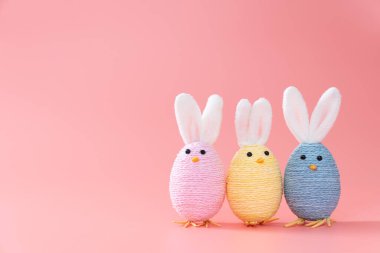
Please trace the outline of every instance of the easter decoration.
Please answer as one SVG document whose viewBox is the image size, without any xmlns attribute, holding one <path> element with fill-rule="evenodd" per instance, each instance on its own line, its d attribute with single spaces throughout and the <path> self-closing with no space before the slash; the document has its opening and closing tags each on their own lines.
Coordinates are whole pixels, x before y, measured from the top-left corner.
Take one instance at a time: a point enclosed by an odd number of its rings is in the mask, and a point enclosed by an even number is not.
<svg viewBox="0 0 380 253">
<path fill-rule="evenodd" d="M 321 143 L 333 125 L 338 115 L 341 102 L 341 96 L 339 90 L 334 87 L 328 89 L 320 98 L 313 112 L 309 121 L 308 111 L 302 95 L 296 87 L 289 87 L 284 91 L 283 104 L 283 111 L 286 122 L 289 129 L 300 144 L 293 152 L 289 159 L 285 170 L 284 181 L 284 192 L 287 203 L 293 213 L 298 217 L 296 220 L 285 225 L 285 227 L 291 227 L 297 225 L 304 225 L 313 228 L 319 227 L 325 224 L 331 227 L 332 221 L 330 217 L 338 203 L 340 195 L 340 178 L 336 163 L 330 151 Z"/>
<path fill-rule="evenodd" d="M 227 198 L 230 206 L 234 214 L 243 221 L 246 226 L 253 226 L 268 223 L 278 219 L 273 217 L 279 208 L 282 196 L 282 181 L 281 172 L 277 160 L 271 150 L 265 146 L 269 136 L 271 128 L 272 116 L 272 109 L 270 104 L 265 98 L 260 98 L 251 106 L 250 102 L 246 99 L 241 99 L 237 106 L 235 117 L 235 125 L 238 143 L 240 148 L 235 154 L 229 167 L 227 178 Z"/>
<path fill-rule="evenodd" d="M 192 226 L 196 227 L 203 226 L 207 227 L 211 224 L 220 226 L 210 220 L 220 209 L 223 203 L 225 196 L 225 172 L 220 158 L 213 146 L 219 135 L 222 119 L 223 99 L 217 95 L 213 95 L 209 97 L 206 107 L 202 113 L 198 105 L 192 96 L 188 94 L 182 93 L 177 96 L 175 100 L 175 112 L 178 128 L 185 145 L 178 153 L 171 170 L 169 188 L 172 205 L 178 214 L 187 220 L 174 223 L 183 224 L 185 227 Z"/>
</svg>

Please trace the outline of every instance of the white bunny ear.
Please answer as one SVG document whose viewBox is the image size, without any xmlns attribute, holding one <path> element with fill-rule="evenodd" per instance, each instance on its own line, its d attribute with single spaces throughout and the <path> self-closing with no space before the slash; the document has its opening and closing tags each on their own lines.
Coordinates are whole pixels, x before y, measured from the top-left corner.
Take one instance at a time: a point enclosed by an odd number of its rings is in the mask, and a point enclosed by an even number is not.
<svg viewBox="0 0 380 253">
<path fill-rule="evenodd" d="M 264 98 L 259 98 L 261 99 L 256 100 L 253 105 L 251 110 L 250 117 L 249 127 L 248 131 L 248 135 L 252 143 L 250 144 L 259 144 L 264 145 L 268 140 L 271 128 L 272 114 L 272 109 L 269 101 Z"/>
<path fill-rule="evenodd" d="M 208 99 L 206 106 L 202 114 L 202 121 L 200 137 L 201 141 L 210 145 L 214 144 L 219 135 L 222 119 L 223 100 L 220 96 L 216 95 L 211 95 Z"/>
<path fill-rule="evenodd" d="M 188 94 L 182 93 L 177 96 L 175 100 L 175 112 L 177 123 L 179 130 L 181 136 L 185 144 L 187 144 L 201 140 L 200 139 L 201 117 L 201 113 L 200 109 L 198 105 L 192 96 Z"/>
<path fill-rule="evenodd" d="M 316 143 L 321 142 L 327 134 L 333 125 L 336 119 L 339 112 L 341 101 L 341 97 L 340 93 L 338 89 L 334 87 L 327 90 L 320 98 L 311 116 L 309 131 L 309 142 Z"/>
<path fill-rule="evenodd" d="M 236 109 L 235 118 L 235 127 L 239 146 L 241 147 L 247 145 L 259 144 L 264 145 L 267 141 L 269 137 L 271 127 L 272 115 L 272 109 L 269 101 L 263 98 L 259 98 L 252 106 L 247 99 L 241 99 L 238 104 Z"/>
<path fill-rule="evenodd" d="M 297 88 L 292 86 L 287 88 L 284 92 L 283 101 L 283 111 L 286 123 L 288 127 L 292 133 L 300 143 L 304 142 L 308 142 L 309 128 L 309 118 L 307 108 L 304 100 L 302 95 Z"/>
<path fill-rule="evenodd" d="M 241 99 L 237 105 L 235 115 L 235 126 L 238 143 L 240 147 L 244 146 L 245 145 L 251 145 L 250 140 L 248 135 L 249 123 L 251 109 L 251 105 L 249 101 L 246 99 Z"/>
</svg>

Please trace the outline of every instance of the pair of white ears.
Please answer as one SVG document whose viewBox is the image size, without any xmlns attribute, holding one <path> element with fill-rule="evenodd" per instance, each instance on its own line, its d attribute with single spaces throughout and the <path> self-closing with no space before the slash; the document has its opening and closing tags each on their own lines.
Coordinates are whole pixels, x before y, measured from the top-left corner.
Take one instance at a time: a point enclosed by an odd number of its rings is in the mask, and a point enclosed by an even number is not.
<svg viewBox="0 0 380 253">
<path fill-rule="evenodd" d="M 297 140 L 301 143 L 320 143 L 328 133 L 335 121 L 339 112 L 341 101 L 341 96 L 339 90 L 334 87 L 328 89 L 320 98 L 311 115 L 310 121 L 307 107 L 303 97 L 299 90 L 294 87 L 289 87 L 284 91 L 283 104 L 283 113 L 288 127 Z"/>
<path fill-rule="evenodd" d="M 175 114 L 180 134 L 185 144 L 196 142 L 202 142 L 211 145 L 215 142 L 219 135 L 222 119 L 223 99 L 217 95 L 211 95 L 208 99 L 205 109 L 202 113 L 197 103 L 191 95 L 183 93 L 177 96 L 175 100 Z"/>
<path fill-rule="evenodd" d="M 264 98 L 260 98 L 254 102 L 252 106 L 247 99 L 241 99 L 237 105 L 235 116 L 235 128 L 239 146 L 242 147 L 246 145 L 251 145 L 258 144 L 265 145 L 269 137 L 270 132 L 271 128 L 272 116 L 272 110 L 271 105 L 268 100 Z"/>
</svg>

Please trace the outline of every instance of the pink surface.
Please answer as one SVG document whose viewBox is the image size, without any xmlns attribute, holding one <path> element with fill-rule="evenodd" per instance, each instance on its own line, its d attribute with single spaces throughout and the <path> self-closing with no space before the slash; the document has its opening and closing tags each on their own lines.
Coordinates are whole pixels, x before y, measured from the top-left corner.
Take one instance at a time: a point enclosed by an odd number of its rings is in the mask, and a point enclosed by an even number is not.
<svg viewBox="0 0 380 253">
<path fill-rule="evenodd" d="M 351 1 L 138 1 L 27 1 L 9 0 L 0 2 L 0 252 L 40 253 L 45 252 L 135 252 L 149 249 L 166 252 L 229 252 L 258 250 L 304 252 L 351 250 L 379 252 L 380 219 L 378 158 L 380 152 L 379 89 L 380 43 L 380 2 L 375 0 Z M 168 185 L 170 170 L 176 154 L 183 144 L 176 125 L 173 106 L 174 96 L 181 92 L 190 92 L 203 106 L 210 94 L 216 92 L 224 97 L 224 120 L 216 148 L 227 165 L 237 149 L 233 120 L 236 103 L 242 96 L 253 100 L 261 96 L 268 98 L 273 106 L 273 126 L 268 144 L 279 159 L 282 170 L 297 142 L 286 127 L 281 110 L 282 91 L 290 84 L 296 85 L 303 93 L 310 107 L 314 106 L 323 91 L 333 84 L 341 90 L 343 99 L 341 112 L 335 125 L 325 140 L 326 146 L 332 151 L 340 169 L 342 185 L 341 201 L 333 216 L 338 222 L 334 227 L 311 230 L 302 227 L 289 230 L 281 228 L 281 224 L 295 218 L 283 201 L 277 216 L 281 218 L 279 222 L 265 227 L 246 229 L 232 213 L 226 202 L 214 220 L 223 224 L 223 228 L 199 229 L 183 229 L 170 222 L 179 218 L 170 203 Z"/>
</svg>

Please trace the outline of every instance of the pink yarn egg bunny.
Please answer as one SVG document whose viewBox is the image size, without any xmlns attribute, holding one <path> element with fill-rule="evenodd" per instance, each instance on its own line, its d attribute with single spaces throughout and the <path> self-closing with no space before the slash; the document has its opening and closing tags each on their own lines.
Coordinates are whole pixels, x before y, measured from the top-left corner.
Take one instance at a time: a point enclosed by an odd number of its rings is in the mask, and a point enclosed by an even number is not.
<svg viewBox="0 0 380 253">
<path fill-rule="evenodd" d="M 173 207 L 179 215 L 187 220 L 175 223 L 183 224 L 186 228 L 190 225 L 197 227 L 212 224 L 217 225 L 210 220 L 220 209 L 223 203 L 225 196 L 225 172 L 220 158 L 213 146 L 212 146 L 218 137 L 222 119 L 222 113 L 223 101 L 221 97 L 217 95 L 212 95 L 209 98 L 206 106 L 202 114 L 198 105 L 191 95 L 182 93 L 176 97 L 175 104 L 175 113 L 179 131 L 185 145 L 179 152 L 174 162 L 170 177 L 170 195 Z"/>
</svg>

